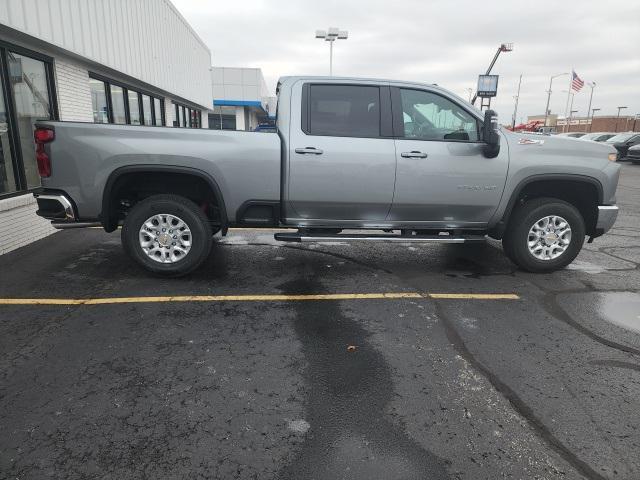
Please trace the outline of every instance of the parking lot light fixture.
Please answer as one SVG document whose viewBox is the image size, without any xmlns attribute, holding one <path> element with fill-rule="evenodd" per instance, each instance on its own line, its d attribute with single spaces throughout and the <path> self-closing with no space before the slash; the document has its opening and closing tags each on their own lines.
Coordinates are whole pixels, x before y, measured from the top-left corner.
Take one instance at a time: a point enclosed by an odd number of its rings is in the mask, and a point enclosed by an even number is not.
<svg viewBox="0 0 640 480">
<path fill-rule="evenodd" d="M 554 79 L 564 75 L 569 75 L 568 71 L 560 74 L 554 75 L 550 77 L 550 83 L 549 85 L 547 101 L 545 111 L 545 115 L 544 126 L 547 126 L 547 121 L 549 112 L 550 98 L 552 91 L 552 83 Z"/>
<path fill-rule="evenodd" d="M 348 39 L 348 31 L 339 29 L 335 27 L 331 27 L 327 30 L 316 30 L 315 38 L 320 39 L 329 42 L 330 48 L 330 64 L 329 75 L 332 76 L 333 52 L 333 44 L 335 40 L 340 39 Z"/>
<path fill-rule="evenodd" d="M 615 131 L 618 132 L 618 122 L 621 110 L 629 108 L 626 106 L 618 106 L 617 108 L 618 110 L 616 120 Z"/>
<path fill-rule="evenodd" d="M 592 128 L 595 112 L 602 110 L 599 108 L 592 108 L 591 111 L 591 122 L 589 126 L 589 132 L 593 131 L 592 130 Z"/>
</svg>

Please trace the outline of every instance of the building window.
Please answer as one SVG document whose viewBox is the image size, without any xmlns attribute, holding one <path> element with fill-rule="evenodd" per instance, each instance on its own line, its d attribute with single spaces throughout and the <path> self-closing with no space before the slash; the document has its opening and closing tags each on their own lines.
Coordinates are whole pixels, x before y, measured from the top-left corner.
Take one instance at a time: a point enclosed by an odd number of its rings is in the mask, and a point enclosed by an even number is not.
<svg viewBox="0 0 640 480">
<path fill-rule="evenodd" d="M 4 91 L 3 86 L 0 82 L 0 195 L 4 193 L 14 192 L 18 189 L 13 163 L 13 155 L 10 138 L 9 126 L 9 116 L 4 99 Z"/>
<path fill-rule="evenodd" d="M 139 101 L 139 97 L 137 92 L 132 91 L 128 91 L 129 116 L 129 123 L 133 125 L 140 125 L 141 121 Z"/>
<path fill-rule="evenodd" d="M 136 89 L 118 83 L 95 74 L 89 73 L 92 99 L 94 122 L 99 123 L 112 123 L 121 124 L 157 126 L 165 125 L 164 116 L 164 101 L 150 94 L 141 92 Z"/>
<path fill-rule="evenodd" d="M 110 87 L 113 123 L 118 124 L 126 124 L 126 112 L 125 103 L 124 88 L 115 85 L 111 85 Z"/>
<path fill-rule="evenodd" d="M 33 137 L 34 126 L 37 121 L 57 119 L 51 59 L 35 52 L 0 42 L 0 196 L 26 191 L 40 186 L 40 178 L 38 174 Z"/>
<path fill-rule="evenodd" d="M 214 106 L 213 114 L 209 114 L 209 128 L 219 130 L 236 130 L 236 108 L 229 106 Z"/>
<path fill-rule="evenodd" d="M 174 120 L 173 127 L 197 128 L 201 128 L 201 110 L 189 108 L 190 107 L 173 102 L 174 108 Z"/>
<path fill-rule="evenodd" d="M 162 111 L 162 107 L 160 99 L 156 98 L 154 98 L 154 104 L 153 102 L 154 110 L 155 125 L 159 126 L 164 125 L 164 121 L 163 120 L 164 116 Z"/>
<path fill-rule="evenodd" d="M 106 90 L 106 86 L 104 82 L 90 78 L 89 81 L 91 94 L 94 123 L 109 123 Z"/>
</svg>

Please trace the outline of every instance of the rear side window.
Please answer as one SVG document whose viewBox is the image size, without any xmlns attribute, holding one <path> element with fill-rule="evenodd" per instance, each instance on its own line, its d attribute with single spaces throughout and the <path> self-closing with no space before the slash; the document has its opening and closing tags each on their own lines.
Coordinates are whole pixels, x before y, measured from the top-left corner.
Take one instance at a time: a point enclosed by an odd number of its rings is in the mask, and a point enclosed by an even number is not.
<svg viewBox="0 0 640 480">
<path fill-rule="evenodd" d="M 373 86 L 339 85 L 312 85 L 309 88 L 307 133 L 312 135 L 331 136 L 366 137 L 380 137 L 381 126 L 380 88 Z"/>
</svg>

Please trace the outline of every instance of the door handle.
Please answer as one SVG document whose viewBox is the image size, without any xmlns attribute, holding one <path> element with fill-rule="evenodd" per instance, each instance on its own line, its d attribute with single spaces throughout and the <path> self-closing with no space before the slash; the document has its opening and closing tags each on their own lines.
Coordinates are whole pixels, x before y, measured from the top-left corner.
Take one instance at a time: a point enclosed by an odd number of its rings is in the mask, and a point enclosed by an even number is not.
<svg viewBox="0 0 640 480">
<path fill-rule="evenodd" d="M 428 154 L 423 152 L 417 151 L 411 151 L 409 152 L 403 152 L 401 153 L 401 157 L 406 158 L 427 158 Z"/>
<path fill-rule="evenodd" d="M 303 148 L 296 148 L 295 151 L 298 154 L 311 154 L 320 155 L 324 152 L 320 149 L 318 149 L 314 147 L 307 147 Z"/>
</svg>

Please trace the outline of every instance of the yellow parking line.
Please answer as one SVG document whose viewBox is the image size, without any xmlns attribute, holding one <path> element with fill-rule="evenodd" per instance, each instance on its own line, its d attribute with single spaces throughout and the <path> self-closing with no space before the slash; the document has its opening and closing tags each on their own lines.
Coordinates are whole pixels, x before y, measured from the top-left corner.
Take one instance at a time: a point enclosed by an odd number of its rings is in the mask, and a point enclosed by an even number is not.
<svg viewBox="0 0 640 480">
<path fill-rule="evenodd" d="M 93 305 L 143 303 L 194 302 L 272 302 L 338 300 L 359 300 L 416 298 L 486 300 L 516 300 L 520 297 L 515 294 L 480 294 L 458 293 L 431 293 L 401 292 L 399 293 L 361 293 L 307 294 L 291 295 L 281 294 L 249 295 L 214 295 L 166 296 L 124 297 L 77 299 L 51 298 L 0 298 L 0 305 Z"/>
<path fill-rule="evenodd" d="M 456 293 L 430 293 L 426 294 L 429 298 L 438 299 L 459 299 L 482 300 L 516 300 L 520 298 L 517 294 L 478 294 Z"/>
</svg>

